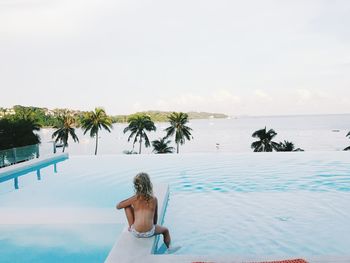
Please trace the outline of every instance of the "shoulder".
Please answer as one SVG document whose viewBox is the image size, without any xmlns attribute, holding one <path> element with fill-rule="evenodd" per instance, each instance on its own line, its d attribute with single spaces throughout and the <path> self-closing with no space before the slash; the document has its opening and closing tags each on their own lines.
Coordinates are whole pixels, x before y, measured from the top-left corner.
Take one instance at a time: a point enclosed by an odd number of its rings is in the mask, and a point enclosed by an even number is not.
<svg viewBox="0 0 350 263">
<path fill-rule="evenodd" d="M 129 200 L 136 200 L 138 196 L 136 195 L 134 195 L 130 197 Z"/>
<path fill-rule="evenodd" d="M 136 202 L 137 198 L 137 196 L 135 195 L 131 197 L 125 200 L 124 200 L 117 204 L 117 209 L 121 209 L 134 204 Z"/>
<path fill-rule="evenodd" d="M 158 202 L 158 201 L 157 197 L 153 196 L 153 201 L 156 205 Z"/>
</svg>

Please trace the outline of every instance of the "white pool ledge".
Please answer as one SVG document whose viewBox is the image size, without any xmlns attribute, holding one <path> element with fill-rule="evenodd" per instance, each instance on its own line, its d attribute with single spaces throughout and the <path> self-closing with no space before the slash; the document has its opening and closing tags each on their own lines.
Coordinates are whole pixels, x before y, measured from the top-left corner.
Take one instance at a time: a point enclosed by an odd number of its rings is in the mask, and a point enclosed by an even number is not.
<svg viewBox="0 0 350 263">
<path fill-rule="evenodd" d="M 68 153 L 59 153 L 61 154 L 56 154 L 38 158 L 32 159 L 31 160 L 12 165 L 4 167 L 0 169 L 0 178 L 16 173 L 18 173 L 26 170 L 46 163 L 55 161 L 69 157 Z"/>
</svg>

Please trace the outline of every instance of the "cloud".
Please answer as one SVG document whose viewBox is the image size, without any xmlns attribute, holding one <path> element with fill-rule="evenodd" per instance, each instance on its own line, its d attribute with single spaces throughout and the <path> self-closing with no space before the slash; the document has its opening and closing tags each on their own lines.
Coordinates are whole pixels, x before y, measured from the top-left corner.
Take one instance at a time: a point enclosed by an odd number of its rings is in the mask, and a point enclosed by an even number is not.
<svg viewBox="0 0 350 263">
<path fill-rule="evenodd" d="M 200 95 L 189 93 L 183 94 L 177 98 L 172 99 L 168 100 L 164 99 L 158 99 L 157 105 L 162 107 L 163 110 L 167 110 L 172 109 L 186 111 L 207 111 L 227 113 L 230 114 L 234 106 L 241 103 L 241 98 L 228 90 L 224 89 L 220 89 L 210 94 L 204 95 Z"/>
<path fill-rule="evenodd" d="M 206 99 L 204 96 L 199 95 L 195 95 L 191 93 L 187 93 L 187 94 L 180 95 L 179 97 L 175 99 L 176 103 L 180 105 L 184 105 L 199 104 L 203 103 Z"/>
<path fill-rule="evenodd" d="M 132 110 L 135 112 L 144 110 L 144 109 L 141 103 L 139 102 L 134 102 L 132 106 Z"/>
<path fill-rule="evenodd" d="M 296 92 L 297 97 L 297 101 L 300 103 L 309 102 L 318 102 L 322 100 L 331 100 L 335 99 L 333 95 L 328 92 L 324 90 L 316 90 L 316 91 L 308 89 L 298 89 Z"/>
<path fill-rule="evenodd" d="M 296 92 L 298 97 L 298 101 L 301 102 L 306 101 L 310 99 L 311 99 L 311 91 L 307 89 L 298 89 Z"/>
<path fill-rule="evenodd" d="M 241 98 L 238 96 L 233 94 L 229 91 L 224 89 L 222 89 L 212 94 L 211 98 L 217 102 L 226 102 L 235 103 L 239 103 L 241 102 Z"/>
<path fill-rule="evenodd" d="M 344 112 L 345 106 L 340 106 L 341 97 L 349 97 L 349 33 L 348 2 L 342 0 L 336 5 L 323 1 L 293 1 L 283 2 L 273 1 L 263 2 L 258 0 L 245 2 L 203 0 L 199 7 L 197 3 L 181 0 L 176 2 L 162 1 L 102 1 L 92 0 L 80 1 L 58 0 L 0 0 L 0 86 L 12 91 L 2 93 L 2 106 L 10 107 L 16 104 L 84 109 L 90 109 L 96 104 L 105 106 L 110 114 L 120 114 L 149 109 L 212 111 L 240 114 L 273 114 L 289 114 L 293 105 L 300 104 L 303 113 Z M 327 103 L 328 109 L 306 102 L 331 100 L 333 104 Z M 61 90 L 53 96 L 51 90 Z"/>
<path fill-rule="evenodd" d="M 254 95 L 258 98 L 261 98 L 262 99 L 271 101 L 272 99 L 272 98 L 269 94 L 262 90 L 258 89 L 254 91 Z"/>
</svg>

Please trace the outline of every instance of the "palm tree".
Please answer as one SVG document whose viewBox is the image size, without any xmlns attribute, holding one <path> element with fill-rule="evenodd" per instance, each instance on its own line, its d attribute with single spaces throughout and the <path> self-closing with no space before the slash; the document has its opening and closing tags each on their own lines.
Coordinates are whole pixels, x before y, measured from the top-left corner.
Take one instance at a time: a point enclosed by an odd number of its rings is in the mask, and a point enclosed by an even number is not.
<svg viewBox="0 0 350 263">
<path fill-rule="evenodd" d="M 81 120 L 82 128 L 84 130 L 84 134 L 86 134 L 89 130 L 90 132 L 90 136 L 96 138 L 95 151 L 95 155 L 97 155 L 98 143 L 98 136 L 99 130 L 104 129 L 110 132 L 113 127 L 111 118 L 107 115 L 104 109 L 100 108 L 95 108 L 95 111 L 92 111 L 85 113 Z"/>
<path fill-rule="evenodd" d="M 350 146 L 349 146 L 345 148 L 344 151 L 346 151 L 350 150 Z M 345 136 L 348 137 L 349 137 L 350 140 L 350 132 L 347 132 L 349 133 Z"/>
<path fill-rule="evenodd" d="M 286 151 L 291 152 L 289 151 L 294 151 L 295 148 L 294 143 L 284 140 L 284 142 L 280 142 L 279 145 L 278 151 Z"/>
<path fill-rule="evenodd" d="M 167 145 L 172 141 L 168 140 L 166 142 L 166 138 L 165 137 L 163 138 L 158 139 L 160 140 L 156 140 L 152 141 L 152 144 L 154 148 L 153 152 L 159 154 L 169 153 L 173 153 L 174 149 L 175 148 Z"/>
<path fill-rule="evenodd" d="M 294 151 L 292 152 L 300 151 L 304 151 L 303 149 L 299 148 L 295 148 L 295 147 L 294 143 L 293 143 L 289 141 L 284 140 L 284 142 L 280 142 L 279 145 L 278 151 L 290 152 Z"/>
<path fill-rule="evenodd" d="M 170 125 L 169 127 L 165 129 L 166 133 L 167 133 L 165 138 L 167 138 L 174 135 L 175 133 L 175 142 L 177 145 L 177 153 L 179 153 L 179 144 L 183 145 L 184 144 L 186 139 L 189 140 L 193 139 L 193 136 L 192 136 L 190 131 L 192 130 L 191 128 L 185 125 L 188 121 L 188 114 L 181 112 L 173 112 L 168 118 Z"/>
<path fill-rule="evenodd" d="M 36 132 L 40 131 L 41 126 L 35 120 L 29 119 L 23 119 L 13 118 L 12 116 L 8 118 L 0 118 L 0 150 L 8 149 L 12 148 L 19 147 L 36 144 L 40 144 L 40 136 Z"/>
<path fill-rule="evenodd" d="M 139 142 L 139 154 L 141 154 L 142 141 L 144 138 L 145 142 L 145 147 L 149 147 L 150 146 L 150 142 L 147 135 L 146 131 L 151 132 L 149 131 L 154 131 L 157 129 L 156 128 L 153 121 L 151 120 L 150 116 L 142 114 L 132 115 L 128 120 L 128 126 L 124 129 L 124 133 L 131 132 L 128 138 L 128 142 L 130 141 L 133 136 L 134 138 L 133 145 L 133 147 L 138 140 Z"/>
<path fill-rule="evenodd" d="M 22 119 L 12 116 L 6 116 L 0 119 L 0 167 L 5 166 L 14 162 L 22 161 L 33 158 L 35 155 L 39 157 L 38 147 L 27 147 L 23 153 L 21 158 L 16 160 L 13 155 L 11 151 L 1 151 L 4 150 L 19 147 L 37 144 L 41 143 L 40 142 L 40 137 L 37 133 L 41 127 L 35 120 L 31 119 Z"/>
<path fill-rule="evenodd" d="M 266 131 L 266 126 L 265 128 L 255 131 L 252 135 L 253 138 L 258 138 L 259 140 L 254 142 L 251 144 L 251 148 L 254 149 L 254 152 L 272 152 L 273 150 L 278 151 L 279 147 L 278 143 L 271 140 L 278 134 L 272 129 Z"/>
<path fill-rule="evenodd" d="M 57 117 L 58 124 L 53 127 L 57 130 L 52 134 L 52 136 L 53 140 L 55 137 L 55 143 L 60 142 L 64 143 L 63 144 L 63 148 L 62 152 L 64 152 L 66 147 L 68 146 L 68 140 L 69 136 L 71 136 L 74 142 L 79 142 L 79 140 L 75 132 L 75 127 L 74 129 L 75 123 L 75 119 L 67 113 L 64 114 Z"/>
</svg>

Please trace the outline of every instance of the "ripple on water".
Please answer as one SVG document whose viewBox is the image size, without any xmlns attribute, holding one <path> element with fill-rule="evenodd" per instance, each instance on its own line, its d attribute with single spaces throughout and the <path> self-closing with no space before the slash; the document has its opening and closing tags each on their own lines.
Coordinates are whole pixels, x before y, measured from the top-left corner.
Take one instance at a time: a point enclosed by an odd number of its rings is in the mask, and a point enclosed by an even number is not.
<svg viewBox="0 0 350 263">
<path fill-rule="evenodd" d="M 223 254 L 246 255 L 266 255 L 283 256 L 302 255 L 306 256 L 337 255 L 349 256 L 347 245 L 350 241 L 350 227 L 347 223 L 350 218 L 349 211 L 343 211 L 349 201 L 349 195 L 344 197 L 334 192 L 324 193 L 305 191 L 303 192 L 276 192 L 272 193 L 260 192 L 233 192 L 227 193 L 213 192 L 209 195 L 205 193 L 174 192 L 166 214 L 164 224 L 171 228 L 174 242 L 183 246 L 184 250 L 177 252 L 181 254 L 207 254 L 212 255 Z M 338 246 L 332 253 L 326 236 L 333 236 L 333 240 Z"/>
<path fill-rule="evenodd" d="M 350 212 L 348 208 L 350 201 L 350 164 L 348 155 L 321 154 L 304 153 L 287 155 L 252 154 L 202 155 L 164 156 L 110 157 L 89 158 L 91 157 L 72 158 L 58 165 L 58 173 L 54 174 L 52 169 L 42 170 L 42 181 L 37 181 L 35 172 L 19 180 L 20 190 L 13 191 L 13 183 L 1 185 L 12 190 L 2 189 L 0 203 L 0 207 L 44 207 L 48 205 L 62 207 L 114 207 L 115 203 L 133 193 L 132 182 L 134 175 L 141 171 L 148 172 L 154 184 L 165 183 L 170 184 L 170 198 L 165 218 L 165 225 L 169 226 L 175 242 L 184 246 L 178 253 L 182 254 L 243 255 L 260 255 L 264 254 L 288 256 L 295 255 L 326 255 L 349 256 L 348 245 L 350 241 Z"/>
</svg>

